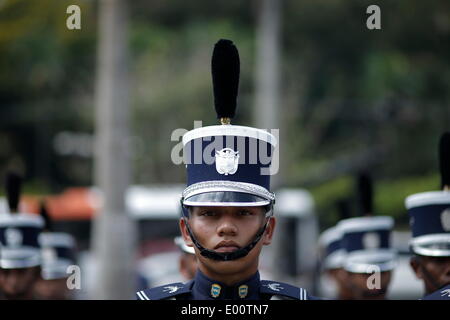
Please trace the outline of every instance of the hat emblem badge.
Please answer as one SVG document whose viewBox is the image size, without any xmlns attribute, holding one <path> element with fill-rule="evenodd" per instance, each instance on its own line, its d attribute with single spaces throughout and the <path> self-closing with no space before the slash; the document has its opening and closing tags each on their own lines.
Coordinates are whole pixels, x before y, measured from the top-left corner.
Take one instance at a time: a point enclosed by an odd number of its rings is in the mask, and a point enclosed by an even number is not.
<svg viewBox="0 0 450 320">
<path fill-rule="evenodd" d="M 445 231 L 450 231 L 450 208 L 448 208 L 442 212 L 441 215 L 441 223 L 444 230 Z"/>
<path fill-rule="evenodd" d="M 47 263 L 52 263 L 57 261 L 57 253 L 55 249 L 53 248 L 47 247 L 42 249 L 42 256 L 43 260 Z"/>
<path fill-rule="evenodd" d="M 216 169 L 219 174 L 227 175 L 231 175 L 235 173 L 236 172 L 238 168 L 239 156 L 239 152 L 234 150 L 230 148 L 225 148 L 219 151 L 216 151 L 215 157 L 216 161 Z"/>
<path fill-rule="evenodd" d="M 367 249 L 375 249 L 380 247 L 380 241 L 379 234 L 378 234 L 374 232 L 369 232 L 364 235 L 362 240 L 364 248 Z"/>
<path fill-rule="evenodd" d="M 20 230 L 13 228 L 8 228 L 5 232 L 5 237 L 7 245 L 8 245 L 12 247 L 17 247 L 22 245 L 23 241 L 23 236 Z"/>
</svg>

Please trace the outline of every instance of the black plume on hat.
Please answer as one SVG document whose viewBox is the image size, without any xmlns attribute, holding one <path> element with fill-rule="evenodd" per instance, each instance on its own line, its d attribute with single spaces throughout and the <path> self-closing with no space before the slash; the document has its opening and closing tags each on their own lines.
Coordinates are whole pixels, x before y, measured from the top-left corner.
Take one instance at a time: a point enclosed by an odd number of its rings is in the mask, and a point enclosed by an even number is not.
<svg viewBox="0 0 450 320">
<path fill-rule="evenodd" d="M 372 182 L 370 176 L 366 173 L 364 172 L 359 174 L 358 179 L 358 189 L 359 201 L 362 212 L 360 213 L 363 215 L 371 215 L 373 212 L 373 193 Z"/>
<path fill-rule="evenodd" d="M 336 205 L 338 212 L 339 216 L 339 220 L 342 220 L 347 219 L 351 217 L 350 203 L 349 203 L 348 199 L 341 199 L 337 201 L 336 200 Z"/>
<path fill-rule="evenodd" d="M 11 171 L 6 174 L 5 184 L 6 194 L 6 195 L 8 203 L 10 210 L 11 213 L 17 212 L 18 210 L 21 191 L 22 179 L 22 177 L 18 174 L 15 172 Z"/>
<path fill-rule="evenodd" d="M 215 44 L 213 52 L 211 64 L 215 107 L 218 118 L 234 118 L 237 104 L 237 98 L 239 82 L 240 64 L 239 55 L 238 51 L 233 42 L 229 40 L 221 39 Z"/>
<path fill-rule="evenodd" d="M 440 164 L 441 182 L 441 186 L 443 189 L 445 185 L 446 186 L 450 188 L 450 132 L 444 132 L 440 138 L 439 153 Z"/>
<path fill-rule="evenodd" d="M 40 214 L 44 220 L 45 224 L 44 226 L 44 230 L 50 231 L 54 230 L 53 229 L 52 221 L 50 217 L 44 200 L 43 199 L 40 203 Z"/>
</svg>

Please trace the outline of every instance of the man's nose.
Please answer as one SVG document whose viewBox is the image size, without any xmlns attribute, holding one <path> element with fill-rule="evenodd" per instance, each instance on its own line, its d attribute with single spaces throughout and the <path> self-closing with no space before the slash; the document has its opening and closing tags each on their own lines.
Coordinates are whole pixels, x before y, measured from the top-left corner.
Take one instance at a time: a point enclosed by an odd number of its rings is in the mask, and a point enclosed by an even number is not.
<svg viewBox="0 0 450 320">
<path fill-rule="evenodd" d="M 230 235 L 235 236 L 237 233 L 237 228 L 232 218 L 233 217 L 225 216 L 220 219 L 219 225 L 217 231 L 219 235 L 219 236 Z"/>
</svg>

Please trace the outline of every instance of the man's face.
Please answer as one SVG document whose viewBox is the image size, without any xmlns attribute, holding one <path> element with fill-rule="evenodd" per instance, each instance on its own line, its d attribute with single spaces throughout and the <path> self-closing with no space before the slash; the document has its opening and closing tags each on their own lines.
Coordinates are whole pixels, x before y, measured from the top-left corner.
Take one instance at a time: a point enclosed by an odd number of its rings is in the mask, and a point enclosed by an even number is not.
<svg viewBox="0 0 450 320">
<path fill-rule="evenodd" d="M 0 269 L 0 278 L 1 288 L 7 298 L 11 299 L 15 299 L 28 298 L 31 292 L 33 286 L 39 275 L 39 267 L 35 267 L 31 268 L 9 269 Z"/>
<path fill-rule="evenodd" d="M 266 221 L 264 207 L 193 207 L 190 213 L 189 224 L 194 235 L 199 243 L 207 249 L 225 253 L 232 252 L 244 247 L 249 244 Z M 199 254 L 198 249 L 194 247 L 196 251 L 199 262 L 199 267 L 202 272 L 209 272 L 223 275 L 241 273 L 242 277 L 247 276 L 251 276 L 257 270 L 258 264 L 258 258 L 263 245 L 270 244 L 275 224 L 274 218 L 271 218 L 265 233 L 261 239 L 248 255 L 242 258 L 231 261 L 217 261 L 203 257 Z M 182 233 L 187 245 L 195 246 L 190 238 L 186 228 L 185 221 L 181 218 L 180 225 Z"/>
<path fill-rule="evenodd" d="M 41 278 L 35 283 L 34 291 L 38 299 L 47 300 L 62 300 L 70 298 L 69 290 L 67 286 L 67 280 L 66 278 L 47 280 Z"/>
<path fill-rule="evenodd" d="M 346 275 L 346 280 L 347 286 L 351 291 L 354 299 L 363 300 L 380 299 L 384 299 L 391 279 L 391 272 L 387 271 L 374 274 L 358 273 L 354 273 L 345 271 Z M 375 288 L 373 288 L 368 285 L 375 285 Z M 380 277 L 377 279 L 373 278 L 375 277 Z M 377 283 L 379 284 L 377 287 Z"/>
<path fill-rule="evenodd" d="M 411 259 L 410 264 L 416 275 L 420 279 L 424 281 L 425 290 L 427 294 L 431 293 L 449 284 L 450 284 L 450 257 L 434 257 L 416 256 Z"/>
<path fill-rule="evenodd" d="M 347 277 L 346 272 L 344 269 L 340 268 L 334 268 L 336 269 L 331 269 L 326 271 L 326 272 L 330 278 L 331 277 L 336 282 L 338 291 L 337 293 L 338 295 L 338 299 L 343 300 L 348 300 L 353 299 L 353 295 L 346 282 L 347 281 Z"/>
</svg>

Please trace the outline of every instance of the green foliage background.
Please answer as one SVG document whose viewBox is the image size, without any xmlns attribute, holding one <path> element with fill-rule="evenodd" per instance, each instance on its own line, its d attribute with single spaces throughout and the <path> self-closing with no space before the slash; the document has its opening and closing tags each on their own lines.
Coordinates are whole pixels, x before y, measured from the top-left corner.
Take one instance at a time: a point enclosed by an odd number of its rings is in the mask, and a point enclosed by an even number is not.
<svg viewBox="0 0 450 320">
<path fill-rule="evenodd" d="M 282 100 L 278 109 L 282 120 L 281 186 L 309 189 L 314 196 L 323 228 L 332 225 L 338 218 L 335 202 L 342 198 L 350 198 L 356 215 L 354 177 L 361 169 L 370 171 L 375 181 L 375 209 L 376 213 L 393 215 L 401 226 L 407 226 L 404 198 L 411 193 L 439 189 L 437 146 L 439 135 L 450 127 L 450 64 L 450 3 L 444 0 L 378 1 L 382 16 L 382 30 L 369 31 L 366 27 L 366 8 L 373 2 L 356 0 L 342 1 L 329 0 L 307 1 L 284 0 L 282 16 Z M 56 134 L 62 131 L 94 133 L 94 119 L 97 24 L 97 1 L 39 0 L 2 0 L 0 7 L 0 168 L 18 167 L 26 172 L 28 192 L 38 193 L 58 192 L 67 186 L 92 184 L 92 158 L 56 155 L 52 142 Z M 210 58 L 213 44 L 220 38 L 231 38 L 238 46 L 241 58 L 241 78 L 238 113 L 235 123 L 252 126 L 252 117 L 255 65 L 255 38 L 259 1 L 149 1 L 129 1 L 130 17 L 129 30 L 133 148 L 134 183 L 167 183 L 184 181 L 184 167 L 171 164 L 170 153 L 175 143 L 169 140 L 174 128 L 192 129 L 194 120 L 202 120 L 204 125 L 215 124 L 210 74 Z M 66 7 L 71 4 L 80 5 L 82 12 L 82 30 L 72 31 L 66 29 Z"/>
</svg>

